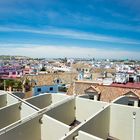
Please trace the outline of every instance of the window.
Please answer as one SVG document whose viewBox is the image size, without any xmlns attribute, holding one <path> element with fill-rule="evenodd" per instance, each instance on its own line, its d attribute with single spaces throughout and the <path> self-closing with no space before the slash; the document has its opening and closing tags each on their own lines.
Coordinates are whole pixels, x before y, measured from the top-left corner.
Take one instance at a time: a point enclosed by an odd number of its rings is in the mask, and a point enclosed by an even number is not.
<svg viewBox="0 0 140 140">
<path fill-rule="evenodd" d="M 94 95 L 89 95 L 89 99 L 94 100 Z"/>
<path fill-rule="evenodd" d="M 17 72 L 12 72 L 13 75 L 17 74 L 15 73 Z"/>
<path fill-rule="evenodd" d="M 140 107 L 140 99 L 138 102 L 138 107 Z"/>
<path fill-rule="evenodd" d="M 55 84 L 59 84 L 62 83 L 61 79 L 57 78 L 59 79 L 55 79 L 54 82 Z"/>
<path fill-rule="evenodd" d="M 128 104 L 130 106 L 134 106 L 134 101 L 129 101 Z"/>
<path fill-rule="evenodd" d="M 53 91 L 53 87 L 50 87 L 50 91 Z"/>
<path fill-rule="evenodd" d="M 58 78 L 57 80 L 57 84 L 59 84 L 60 80 Z"/>
<path fill-rule="evenodd" d="M 41 88 L 37 88 L 37 92 L 41 92 Z"/>
</svg>

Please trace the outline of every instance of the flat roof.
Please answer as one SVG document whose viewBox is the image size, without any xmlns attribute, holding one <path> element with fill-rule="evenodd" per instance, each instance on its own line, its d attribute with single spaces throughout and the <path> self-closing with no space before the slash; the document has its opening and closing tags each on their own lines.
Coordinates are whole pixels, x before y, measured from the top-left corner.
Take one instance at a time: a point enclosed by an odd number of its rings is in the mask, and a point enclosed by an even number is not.
<svg viewBox="0 0 140 140">
<path fill-rule="evenodd" d="M 140 89 L 140 82 L 137 82 L 133 83 L 129 82 L 125 84 L 112 83 L 110 86 L 118 87 L 131 88 L 136 88 Z"/>
<path fill-rule="evenodd" d="M 93 81 L 89 81 L 81 80 L 82 81 L 77 81 L 74 83 L 83 83 L 87 84 L 85 83 L 90 84 L 94 84 L 102 86 L 113 87 L 118 87 L 127 88 L 131 88 L 140 89 L 140 82 L 135 82 L 133 83 L 129 82 L 125 84 L 120 84 L 122 83 L 118 84 L 120 83 L 113 83 L 110 85 L 105 85 L 101 84 L 98 82 Z"/>
</svg>

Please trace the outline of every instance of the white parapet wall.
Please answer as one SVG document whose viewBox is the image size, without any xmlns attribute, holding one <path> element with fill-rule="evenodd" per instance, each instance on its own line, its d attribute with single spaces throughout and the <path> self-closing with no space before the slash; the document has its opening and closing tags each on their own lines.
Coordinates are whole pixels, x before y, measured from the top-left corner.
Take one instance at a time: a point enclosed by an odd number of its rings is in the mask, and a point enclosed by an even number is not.
<svg viewBox="0 0 140 140">
<path fill-rule="evenodd" d="M 96 115 L 84 125 L 81 127 L 81 131 L 82 129 L 83 131 L 88 133 L 94 136 L 96 136 L 103 139 L 107 139 L 108 137 L 109 129 L 110 113 L 110 107 L 106 107 L 108 108 L 103 109 L 101 112 Z"/>
<path fill-rule="evenodd" d="M 104 140 L 102 139 L 97 137 L 82 131 L 79 131 L 78 134 L 77 138 L 74 140 Z"/>
<path fill-rule="evenodd" d="M 37 111 L 33 108 L 27 104 L 23 102 L 21 104 L 21 111 L 20 109 L 21 116 L 20 114 L 21 118 L 21 119 L 28 118 L 28 117 L 37 113 Z"/>
<path fill-rule="evenodd" d="M 19 108 L 21 103 L 15 103 L 15 104 L 5 107 L 1 108 L 0 111 L 0 129 L 1 129 L 19 120 L 20 120 L 21 116 L 20 118 L 20 108 Z"/>
<path fill-rule="evenodd" d="M 43 95 L 34 96 L 26 100 L 27 102 L 33 105 L 39 109 L 42 109 L 48 106 L 52 103 L 52 95 L 50 94 L 41 94 Z"/>
<path fill-rule="evenodd" d="M 14 97 L 10 94 L 9 94 L 5 91 L 0 91 L 0 109 L 2 107 L 11 105 L 19 102 L 19 100 Z"/>
<path fill-rule="evenodd" d="M 110 130 L 109 134 L 112 136 L 117 138 L 121 140 L 139 140 L 140 138 L 140 131 L 139 133 L 140 127 L 140 109 L 137 107 L 132 107 L 120 105 L 114 104 L 112 104 L 110 108 L 111 108 L 110 113 Z"/>
<path fill-rule="evenodd" d="M 64 135 L 69 132 L 70 128 L 71 127 L 67 125 L 48 116 L 47 115 L 43 115 L 41 129 L 41 136 L 42 140 L 57 140 L 59 139 Z"/>
<path fill-rule="evenodd" d="M 47 93 L 45 94 L 41 94 L 37 96 L 36 96 L 26 99 L 27 102 L 38 108 L 38 110 L 41 109 L 48 107 L 49 105 L 53 105 L 57 103 L 62 101 L 63 100 L 68 99 L 66 98 L 70 98 L 70 96 L 59 94 L 53 94 Z"/>
<path fill-rule="evenodd" d="M 78 135 L 78 132 L 81 130 L 92 135 L 103 139 L 107 139 L 108 138 L 109 128 L 110 112 L 110 107 L 108 106 L 107 105 L 105 109 L 101 109 L 100 111 L 96 112 L 97 113 L 93 115 L 83 122 L 77 127 L 67 134 L 67 136 L 65 136 L 60 140 L 71 140 L 75 139 Z"/>
<path fill-rule="evenodd" d="M 18 99 L 14 97 L 15 96 L 10 93 L 7 93 L 7 105 L 11 105 L 12 104 L 20 102 L 19 101 Z"/>
<path fill-rule="evenodd" d="M 69 132 L 70 128 L 71 127 L 58 121 L 46 115 L 37 115 L 35 116 L 30 117 L 27 119 L 25 119 L 20 122 L 16 122 L 12 124 L 12 125 L 7 127 L 7 129 L 3 130 L 3 131 L 0 136 L 0 140 L 35 140 L 58 140 L 64 135 Z M 13 125 L 13 127 L 11 126 Z"/>
<path fill-rule="evenodd" d="M 61 104 L 59 104 L 55 107 L 52 109 L 47 111 L 46 114 L 51 117 L 55 119 L 68 125 L 70 125 L 75 119 L 75 99 L 70 99 L 72 100 L 68 100 L 68 101 Z"/>
<path fill-rule="evenodd" d="M 0 108 L 6 106 L 7 104 L 7 94 L 1 93 L 0 94 Z"/>
<path fill-rule="evenodd" d="M 52 96 L 52 103 L 54 103 L 59 102 L 68 98 L 70 98 L 70 96 L 64 94 L 60 94 L 58 93 L 56 94 L 51 94 Z"/>
<path fill-rule="evenodd" d="M 19 120 L 21 120 L 25 118 L 27 118 L 32 115 L 36 113 L 37 113 L 37 111 L 26 104 L 22 102 L 19 102 L 8 106 L 6 106 L 2 108 L 0 108 L 0 129 L 1 129 Z"/>
<path fill-rule="evenodd" d="M 13 129 L 9 129 L 4 133 L 0 135 L 0 140 L 41 140 L 41 125 L 40 121 L 39 121 L 41 117 L 39 116 L 36 117 L 31 119 L 24 122 L 19 123 L 17 126 L 12 128 Z"/>
<path fill-rule="evenodd" d="M 121 97 L 117 99 L 112 103 L 108 103 L 99 101 L 95 101 L 78 97 L 73 96 L 69 96 L 61 94 L 52 94 L 48 93 L 27 99 L 28 100 L 23 100 L 9 93 L 0 91 L 0 140 L 101 140 L 111 138 L 122 140 L 140 140 L 140 111 L 139 107 L 132 107 L 119 104 L 122 103 L 127 104 L 129 99 Z"/>
<path fill-rule="evenodd" d="M 108 103 L 98 101 L 94 101 L 89 99 L 86 99 L 78 97 L 76 99 L 76 119 L 81 122 L 85 120 L 97 112 L 105 107 Z"/>
</svg>

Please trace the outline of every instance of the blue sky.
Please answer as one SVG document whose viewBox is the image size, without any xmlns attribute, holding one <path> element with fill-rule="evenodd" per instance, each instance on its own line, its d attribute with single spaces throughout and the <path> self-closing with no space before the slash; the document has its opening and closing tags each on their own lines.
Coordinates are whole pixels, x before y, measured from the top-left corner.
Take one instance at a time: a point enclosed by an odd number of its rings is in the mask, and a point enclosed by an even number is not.
<svg viewBox="0 0 140 140">
<path fill-rule="evenodd" d="M 0 54 L 19 55 L 25 55 L 33 57 L 84 57 L 107 58 L 121 58 L 140 59 L 140 54 L 139 56 L 140 48 L 140 1 L 138 0 L 132 1 L 134 0 L 0 0 Z"/>
</svg>

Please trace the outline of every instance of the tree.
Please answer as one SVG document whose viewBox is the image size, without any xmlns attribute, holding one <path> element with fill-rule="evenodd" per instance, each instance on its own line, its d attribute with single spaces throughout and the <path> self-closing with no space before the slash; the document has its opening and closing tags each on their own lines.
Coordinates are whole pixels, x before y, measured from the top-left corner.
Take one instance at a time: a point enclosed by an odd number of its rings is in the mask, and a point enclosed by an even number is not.
<svg viewBox="0 0 140 140">
<path fill-rule="evenodd" d="M 0 90 L 4 90 L 4 80 L 2 79 L 0 79 Z"/>
<path fill-rule="evenodd" d="M 6 89 L 8 89 L 13 90 L 13 88 L 17 90 L 22 90 L 22 82 L 20 80 L 16 80 L 9 79 L 5 80 L 5 85 Z M 11 88 L 12 89 L 10 89 L 10 88 Z"/>
<path fill-rule="evenodd" d="M 14 83 L 13 87 L 18 90 L 21 90 L 22 88 L 22 82 L 18 80 L 17 79 Z"/>
<path fill-rule="evenodd" d="M 12 91 L 14 84 L 14 80 L 8 79 L 9 80 L 5 80 L 5 84 L 6 88 L 11 88 Z"/>
</svg>

